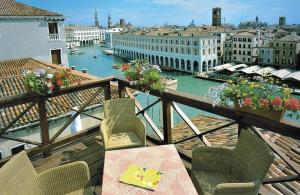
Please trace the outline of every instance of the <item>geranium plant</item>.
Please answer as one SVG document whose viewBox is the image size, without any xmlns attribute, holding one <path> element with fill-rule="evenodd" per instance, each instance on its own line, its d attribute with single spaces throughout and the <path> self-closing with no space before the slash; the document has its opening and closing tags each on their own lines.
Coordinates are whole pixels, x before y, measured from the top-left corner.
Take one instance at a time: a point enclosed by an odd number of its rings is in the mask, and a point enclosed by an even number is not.
<svg viewBox="0 0 300 195">
<path fill-rule="evenodd" d="M 62 86 L 69 86 L 70 82 L 69 78 L 70 74 L 70 69 L 52 70 L 54 69 L 36 69 L 34 70 L 29 70 L 25 75 L 25 85 L 29 91 L 30 91 L 43 95 L 47 94 L 51 94 L 55 91 L 59 90 Z"/>
<path fill-rule="evenodd" d="M 153 89 L 161 91 L 165 91 L 165 83 L 162 82 L 161 71 L 160 67 L 159 66 L 150 64 L 147 59 L 143 59 L 145 60 L 136 60 L 128 67 L 124 70 L 124 74 L 126 78 L 130 81 L 135 81 L 135 84 L 139 85 L 146 91 Z"/>
<path fill-rule="evenodd" d="M 222 105 L 229 105 L 231 101 L 239 106 L 253 110 L 261 109 L 264 110 L 269 110 L 282 111 L 289 110 L 293 112 L 287 116 L 292 117 L 300 118 L 300 114 L 299 113 L 300 109 L 300 105 L 299 100 L 291 96 L 292 90 L 285 85 L 281 86 L 273 84 L 274 83 L 272 78 L 258 78 L 257 80 L 251 81 L 241 77 L 236 81 L 238 82 L 229 81 L 223 86 L 221 92 L 217 95 L 219 95 L 219 99 Z"/>
</svg>

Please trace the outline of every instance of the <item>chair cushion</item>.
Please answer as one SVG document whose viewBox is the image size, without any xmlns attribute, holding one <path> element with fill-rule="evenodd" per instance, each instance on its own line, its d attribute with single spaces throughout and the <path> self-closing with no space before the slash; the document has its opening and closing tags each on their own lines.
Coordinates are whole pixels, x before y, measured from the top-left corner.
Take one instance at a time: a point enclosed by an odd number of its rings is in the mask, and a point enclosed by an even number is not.
<svg viewBox="0 0 300 195">
<path fill-rule="evenodd" d="M 228 173 L 221 172 L 203 171 L 198 171 L 198 170 L 192 172 L 192 177 L 197 189 L 198 190 L 202 192 L 201 194 L 206 195 L 212 195 L 215 188 L 218 184 L 225 183 L 236 183 L 241 182 L 232 175 Z"/>
<path fill-rule="evenodd" d="M 142 140 L 133 132 L 132 131 L 130 132 L 124 132 L 112 134 L 108 140 L 107 149 L 108 150 L 120 149 L 125 148 L 141 147 L 145 145 L 144 144 Z"/>
</svg>

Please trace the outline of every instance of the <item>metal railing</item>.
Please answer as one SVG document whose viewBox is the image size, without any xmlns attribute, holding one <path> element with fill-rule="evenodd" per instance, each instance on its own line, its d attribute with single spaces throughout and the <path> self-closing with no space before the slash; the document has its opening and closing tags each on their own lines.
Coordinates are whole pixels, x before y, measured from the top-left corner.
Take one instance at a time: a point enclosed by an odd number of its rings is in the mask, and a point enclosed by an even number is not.
<svg viewBox="0 0 300 195">
<path fill-rule="evenodd" d="M 60 38 L 59 34 L 57 33 L 53 34 L 49 34 L 49 39 L 52 41 L 59 40 Z"/>
</svg>

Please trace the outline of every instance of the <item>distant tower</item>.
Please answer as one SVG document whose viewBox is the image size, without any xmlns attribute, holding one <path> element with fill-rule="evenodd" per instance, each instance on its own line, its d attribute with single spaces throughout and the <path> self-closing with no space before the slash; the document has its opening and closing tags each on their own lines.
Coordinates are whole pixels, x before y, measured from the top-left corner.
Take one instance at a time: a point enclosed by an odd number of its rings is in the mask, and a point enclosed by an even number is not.
<svg viewBox="0 0 300 195">
<path fill-rule="evenodd" d="M 257 15 L 256 18 L 255 22 L 258 23 L 259 21 L 259 19 Z"/>
<path fill-rule="evenodd" d="M 95 27 L 99 27 L 99 23 L 97 10 L 95 10 Z"/>
<path fill-rule="evenodd" d="M 120 28 L 125 28 L 125 20 L 126 19 L 122 18 L 120 20 Z"/>
<path fill-rule="evenodd" d="M 285 26 L 286 24 L 286 17 L 282 16 L 280 17 L 279 18 L 279 26 Z"/>
<path fill-rule="evenodd" d="M 109 12 L 108 21 L 108 27 L 109 29 L 113 28 L 112 21 L 110 14 Z"/>
<path fill-rule="evenodd" d="M 221 8 L 217 7 L 216 7 L 212 9 L 212 26 L 221 26 Z"/>
</svg>

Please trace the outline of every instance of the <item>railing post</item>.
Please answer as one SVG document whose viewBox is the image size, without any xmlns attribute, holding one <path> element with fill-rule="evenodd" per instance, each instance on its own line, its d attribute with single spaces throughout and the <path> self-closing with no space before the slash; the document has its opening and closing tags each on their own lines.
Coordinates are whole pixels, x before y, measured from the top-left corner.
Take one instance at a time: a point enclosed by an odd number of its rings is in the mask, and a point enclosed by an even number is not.
<svg viewBox="0 0 300 195">
<path fill-rule="evenodd" d="M 47 118 L 46 108 L 46 104 L 45 100 L 39 100 L 38 103 L 38 109 L 40 124 L 41 134 L 41 138 L 43 146 L 50 144 L 49 131 L 49 126 Z M 44 152 L 44 157 L 46 157 L 51 155 L 51 151 L 48 151 Z"/>
<path fill-rule="evenodd" d="M 238 138 L 240 136 L 241 130 L 247 127 L 248 126 L 243 123 L 239 122 L 238 123 Z"/>
<path fill-rule="evenodd" d="M 164 139 L 164 143 L 166 144 L 170 144 L 172 143 L 171 124 L 171 107 L 170 103 L 167 99 L 167 98 L 163 96 L 162 99 L 162 103 L 163 121 L 163 125 Z"/>
<path fill-rule="evenodd" d="M 125 88 L 123 84 L 119 81 L 118 84 L 118 90 L 119 98 L 125 98 Z"/>
<path fill-rule="evenodd" d="M 110 100 L 111 98 L 111 89 L 110 82 L 107 82 L 109 83 L 105 85 L 104 88 L 104 96 L 105 100 Z"/>
</svg>

